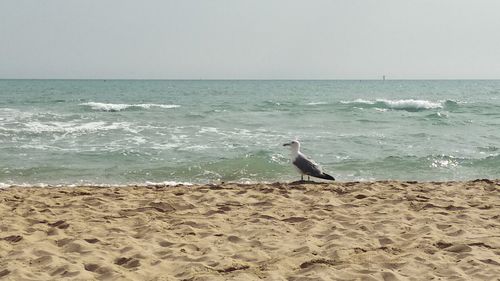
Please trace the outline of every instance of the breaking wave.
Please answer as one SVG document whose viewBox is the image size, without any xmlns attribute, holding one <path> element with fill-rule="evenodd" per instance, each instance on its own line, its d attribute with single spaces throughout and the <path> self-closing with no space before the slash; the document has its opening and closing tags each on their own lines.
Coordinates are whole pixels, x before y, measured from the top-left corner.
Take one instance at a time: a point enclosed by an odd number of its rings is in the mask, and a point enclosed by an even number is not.
<svg viewBox="0 0 500 281">
<path fill-rule="evenodd" d="M 85 103 L 79 104 L 83 106 L 90 107 L 92 110 L 99 111 L 116 112 L 131 109 L 148 109 L 156 107 L 156 108 L 160 108 L 167 109 L 176 108 L 180 107 L 180 105 L 170 104 L 122 104 L 106 103 L 92 102 L 89 102 Z"/>
<path fill-rule="evenodd" d="M 395 100 L 381 99 L 371 100 L 357 99 L 352 101 L 341 101 L 342 104 L 350 104 L 355 105 L 361 107 L 366 107 L 384 109 L 402 110 L 411 111 L 417 111 L 435 109 L 441 109 L 446 107 L 450 107 L 457 106 L 457 103 L 451 100 L 434 102 L 434 101 L 423 100 L 407 99 Z"/>
</svg>

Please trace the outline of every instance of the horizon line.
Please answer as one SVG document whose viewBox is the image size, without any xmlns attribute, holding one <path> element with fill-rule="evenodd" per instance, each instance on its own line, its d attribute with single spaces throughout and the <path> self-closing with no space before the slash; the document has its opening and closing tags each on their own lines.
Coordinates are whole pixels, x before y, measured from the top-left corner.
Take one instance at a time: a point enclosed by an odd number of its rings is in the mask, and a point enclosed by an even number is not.
<svg viewBox="0 0 500 281">
<path fill-rule="evenodd" d="M 347 78 L 315 79 L 306 79 L 284 78 L 264 78 L 260 79 L 254 78 L 210 78 L 206 79 L 200 78 L 128 78 L 0 78 L 0 80 L 58 80 L 62 81 L 66 80 L 81 81 L 495 81 L 500 80 L 500 78 L 405 78 L 389 79 L 386 77 L 385 79 L 381 78 L 377 79 L 371 78 Z"/>
</svg>

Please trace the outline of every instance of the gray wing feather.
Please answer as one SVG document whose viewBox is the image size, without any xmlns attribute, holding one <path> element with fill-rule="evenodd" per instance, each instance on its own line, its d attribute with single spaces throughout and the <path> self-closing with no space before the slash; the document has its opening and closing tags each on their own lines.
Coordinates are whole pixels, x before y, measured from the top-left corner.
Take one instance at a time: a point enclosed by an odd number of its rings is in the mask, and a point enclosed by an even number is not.
<svg viewBox="0 0 500 281">
<path fill-rule="evenodd" d="M 319 176 L 323 174 L 320 167 L 313 161 L 300 154 L 299 154 L 295 160 L 293 162 L 294 165 L 304 174 L 312 176 Z"/>
</svg>

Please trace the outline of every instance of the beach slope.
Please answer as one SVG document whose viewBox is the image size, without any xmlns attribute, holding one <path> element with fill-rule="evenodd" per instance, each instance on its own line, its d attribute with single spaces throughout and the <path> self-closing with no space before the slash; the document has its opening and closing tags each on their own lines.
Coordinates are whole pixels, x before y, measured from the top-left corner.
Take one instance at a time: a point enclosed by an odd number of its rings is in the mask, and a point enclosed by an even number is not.
<svg viewBox="0 0 500 281">
<path fill-rule="evenodd" d="M 398 182 L 394 181 L 305 184 L 283 183 L 243 185 L 239 184 L 131 187 L 73 187 L 39 188 L 15 187 L 0 189 L 0 280 L 152 280 L 433 280 L 499 280 L 500 272 L 500 181 L 479 180 L 466 182 Z"/>
</svg>

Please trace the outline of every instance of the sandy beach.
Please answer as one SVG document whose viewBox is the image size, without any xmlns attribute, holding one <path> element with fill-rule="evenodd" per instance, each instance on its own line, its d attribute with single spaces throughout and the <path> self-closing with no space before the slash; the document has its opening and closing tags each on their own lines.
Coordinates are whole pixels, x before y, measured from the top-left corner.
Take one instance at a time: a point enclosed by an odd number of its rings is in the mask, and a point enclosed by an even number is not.
<svg viewBox="0 0 500 281">
<path fill-rule="evenodd" d="M 284 183 L 244 185 L 240 184 L 134 187 L 73 187 L 37 188 L 15 187 L 0 189 L 0 280 L 279 280 L 500 280 L 500 181 L 479 180 L 467 182 L 397 182 L 393 181 L 304 184 Z"/>
</svg>

